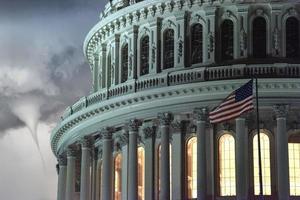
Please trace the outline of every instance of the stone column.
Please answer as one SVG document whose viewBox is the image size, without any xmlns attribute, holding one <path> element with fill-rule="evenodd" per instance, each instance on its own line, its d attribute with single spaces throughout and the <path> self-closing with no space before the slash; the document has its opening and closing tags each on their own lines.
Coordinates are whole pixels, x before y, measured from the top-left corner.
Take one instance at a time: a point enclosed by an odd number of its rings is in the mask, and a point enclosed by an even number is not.
<svg viewBox="0 0 300 200">
<path fill-rule="evenodd" d="M 92 164 L 91 181 L 91 198 L 92 200 L 96 200 L 96 189 L 97 173 L 97 167 L 98 155 L 98 151 L 97 149 L 93 147 L 92 150 Z"/>
<path fill-rule="evenodd" d="M 113 187 L 112 182 L 112 135 L 113 129 L 108 127 L 103 129 L 102 128 L 101 132 L 103 143 L 103 153 L 102 166 L 101 185 L 101 200 L 112 200 Z"/>
<path fill-rule="evenodd" d="M 61 154 L 58 158 L 59 169 L 58 172 L 58 187 L 57 200 L 65 200 L 66 190 L 66 185 L 67 161 L 66 157 L 62 155 Z"/>
<path fill-rule="evenodd" d="M 101 77 L 100 81 L 101 79 L 101 84 L 102 88 L 105 88 L 106 86 L 106 79 L 107 81 L 106 72 L 106 44 L 103 44 L 102 43 L 100 52 L 101 56 L 101 64 L 100 66 L 101 70 L 98 70 L 100 74 Z"/>
<path fill-rule="evenodd" d="M 196 108 L 194 111 L 194 116 L 196 120 L 196 124 L 197 130 L 196 128 L 197 142 L 197 199 L 200 200 L 206 200 L 207 190 L 206 173 L 207 175 L 206 164 L 206 129 L 207 113 L 207 109 L 205 108 Z"/>
<path fill-rule="evenodd" d="M 137 200 L 138 198 L 138 185 L 137 180 L 138 182 L 137 171 L 137 161 L 138 163 L 137 156 L 137 143 L 138 129 L 140 125 L 140 121 L 136 119 L 132 119 L 134 120 L 130 120 L 129 125 L 129 137 L 128 162 L 128 199 Z"/>
<path fill-rule="evenodd" d="M 94 62 L 92 67 L 93 69 L 92 68 L 93 74 L 93 92 L 97 92 L 99 87 L 98 82 L 99 84 L 98 77 L 98 72 L 99 60 L 99 56 L 98 54 L 94 54 Z"/>
<path fill-rule="evenodd" d="M 74 200 L 75 188 L 75 165 L 76 155 L 75 148 L 71 147 L 70 146 L 67 150 L 67 177 L 66 194 L 66 200 Z"/>
<path fill-rule="evenodd" d="M 240 117 L 235 120 L 236 122 L 236 148 L 235 152 L 236 166 L 236 192 L 237 200 L 248 200 L 248 185 L 247 183 L 249 179 L 248 178 L 248 166 L 247 168 L 248 162 L 248 152 L 247 148 L 248 144 L 248 136 L 246 131 L 245 122 L 245 118 Z"/>
<path fill-rule="evenodd" d="M 289 194 L 289 167 L 288 162 L 289 164 L 288 155 L 288 138 L 286 128 L 286 118 L 289 106 L 285 105 L 276 105 L 275 104 L 274 109 L 276 115 L 277 125 L 275 138 L 276 144 L 275 143 L 276 149 L 276 163 L 277 169 L 276 173 L 277 177 L 277 188 L 278 200 L 288 200 L 290 195 Z"/>
<path fill-rule="evenodd" d="M 134 24 L 132 31 L 130 32 L 129 33 L 130 36 L 131 34 L 129 46 L 128 59 L 128 80 L 133 79 L 135 79 L 137 76 L 137 46 L 138 30 L 138 26 L 135 26 Z"/>
<path fill-rule="evenodd" d="M 169 146 L 170 124 L 171 123 L 173 119 L 173 115 L 170 113 L 158 113 L 158 118 L 160 122 L 161 142 L 161 147 L 160 168 L 160 184 L 161 182 L 160 188 L 161 186 L 160 193 L 160 199 L 165 200 L 169 200 L 170 198 L 170 150 Z"/>
<path fill-rule="evenodd" d="M 119 66 L 120 66 L 120 58 L 119 60 L 120 56 L 120 36 L 121 35 L 117 34 L 115 36 L 115 49 L 114 66 L 114 78 L 115 80 L 113 84 L 111 85 L 116 85 L 120 83 L 119 77 L 119 73 L 121 70 Z"/>
<path fill-rule="evenodd" d="M 155 128 L 154 126 L 151 126 L 143 128 L 143 138 L 145 142 L 145 188 L 145 200 L 151 200 L 155 199 L 155 197 L 154 190 L 155 192 L 154 185 L 154 176 L 155 178 L 154 169 L 154 158 L 155 160 L 154 153 L 154 142 Z"/>
<path fill-rule="evenodd" d="M 101 167 L 102 151 L 102 146 L 100 145 L 96 148 L 98 148 L 97 163 L 96 172 L 96 182 L 95 180 L 96 185 L 95 188 L 96 186 L 95 193 L 95 200 L 100 200 L 101 190 L 102 184 L 101 179 L 102 179 L 101 175 L 102 171 Z"/>
<path fill-rule="evenodd" d="M 81 145 L 82 154 L 81 161 L 81 175 L 80 194 L 80 200 L 89 200 L 90 195 L 90 180 L 91 176 L 90 175 L 91 157 L 91 142 L 89 138 L 85 138 L 80 141 Z"/>
</svg>

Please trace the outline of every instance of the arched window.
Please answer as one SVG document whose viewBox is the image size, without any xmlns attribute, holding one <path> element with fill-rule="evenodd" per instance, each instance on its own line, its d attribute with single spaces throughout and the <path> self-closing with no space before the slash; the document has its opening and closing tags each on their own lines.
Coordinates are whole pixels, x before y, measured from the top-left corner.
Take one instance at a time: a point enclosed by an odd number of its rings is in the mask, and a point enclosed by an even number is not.
<svg viewBox="0 0 300 200">
<path fill-rule="evenodd" d="M 161 156 L 161 146 L 159 143 L 158 150 L 158 167 L 157 165 L 158 169 L 158 198 L 156 199 L 159 199 L 161 184 L 160 177 L 161 176 L 160 173 L 161 173 L 160 170 L 160 166 L 161 162 L 160 164 Z M 172 146 L 170 143 L 169 148 L 170 152 L 169 153 L 170 161 L 169 159 L 170 171 L 170 199 L 172 199 Z"/>
<path fill-rule="evenodd" d="M 235 196 L 236 194 L 236 180 L 235 159 L 235 140 L 233 136 L 227 133 L 220 137 L 219 142 L 219 170 L 220 192 L 220 196 Z"/>
<path fill-rule="evenodd" d="M 168 29 L 166 30 L 165 30 L 163 39 L 164 45 L 164 52 L 163 50 L 164 57 L 164 61 L 163 66 L 164 64 L 164 69 L 173 68 L 174 66 L 174 30 L 172 29 Z"/>
<path fill-rule="evenodd" d="M 114 165 L 115 169 L 114 170 L 114 200 L 121 200 L 122 182 L 122 156 L 119 152 L 115 158 Z"/>
<path fill-rule="evenodd" d="M 140 61 L 140 76 L 145 75 L 149 73 L 149 36 L 144 36 L 141 40 L 141 45 L 140 43 L 141 48 Z"/>
<path fill-rule="evenodd" d="M 191 29 L 191 49 L 192 53 L 191 54 L 191 58 L 192 64 L 200 63 L 203 62 L 203 29 L 202 25 L 198 23 L 198 24 L 193 25 Z"/>
<path fill-rule="evenodd" d="M 289 137 L 288 152 L 289 150 L 289 175 L 290 191 L 290 195 L 293 196 L 300 196 L 300 134 L 298 133 L 299 134 L 295 134 Z"/>
<path fill-rule="evenodd" d="M 253 39 L 252 43 L 253 45 L 253 57 L 258 58 L 265 58 L 266 56 L 266 49 L 267 41 L 266 39 L 267 35 L 266 22 L 264 18 L 262 17 L 258 17 L 254 19 L 252 27 L 253 27 L 253 32 L 252 30 Z"/>
<path fill-rule="evenodd" d="M 269 138 L 265 133 L 261 132 L 260 135 L 261 157 L 262 163 L 261 161 L 262 167 L 262 171 L 263 191 L 263 195 L 271 195 L 271 180 L 270 153 L 270 143 Z M 259 195 L 260 191 L 259 176 L 259 169 L 258 148 L 258 138 L 257 134 L 256 134 L 253 139 L 253 156 L 254 182 L 254 191 L 255 195 Z"/>
<path fill-rule="evenodd" d="M 143 200 L 145 199 L 144 195 L 145 189 L 145 152 L 143 147 L 139 147 L 138 150 L 138 200 Z"/>
<path fill-rule="evenodd" d="M 188 194 L 188 199 L 197 198 L 197 138 L 195 137 L 193 137 L 189 139 L 187 145 L 187 179 L 188 183 L 187 184 Z"/>
<path fill-rule="evenodd" d="M 227 19 L 228 20 L 224 20 L 221 26 L 221 58 L 224 62 L 224 60 L 229 60 L 233 59 L 234 47 L 234 26 L 232 21 Z"/>
<path fill-rule="evenodd" d="M 109 53 L 107 57 L 107 87 L 110 87 L 111 85 L 111 75 L 112 77 L 111 70 L 112 72 L 111 67 L 112 69 L 111 60 L 111 53 Z"/>
<path fill-rule="evenodd" d="M 289 17 L 286 22 L 286 57 L 289 58 L 294 58 L 298 57 L 299 53 L 299 41 L 299 21 L 294 17 Z"/>
<path fill-rule="evenodd" d="M 127 81 L 128 77 L 128 44 L 125 44 L 122 48 L 121 54 L 122 52 L 121 63 L 121 83 L 123 83 Z"/>
</svg>

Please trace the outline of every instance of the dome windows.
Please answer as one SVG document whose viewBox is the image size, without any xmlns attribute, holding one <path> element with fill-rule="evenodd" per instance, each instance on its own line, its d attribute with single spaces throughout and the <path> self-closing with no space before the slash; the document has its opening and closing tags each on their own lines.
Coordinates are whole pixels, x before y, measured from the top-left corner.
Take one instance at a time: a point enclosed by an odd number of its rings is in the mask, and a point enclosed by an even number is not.
<svg viewBox="0 0 300 200">
<path fill-rule="evenodd" d="M 140 76 L 145 75 L 149 73 L 149 36 L 147 35 L 143 37 L 142 36 L 140 47 Z"/>
<path fill-rule="evenodd" d="M 163 68 L 166 69 L 173 68 L 174 66 L 174 30 L 172 29 L 168 29 L 166 30 L 165 31 L 163 37 L 164 48 L 163 49 Z"/>
<path fill-rule="evenodd" d="M 253 25 L 252 37 L 253 35 L 253 57 L 256 58 L 265 58 L 267 54 L 266 55 L 267 45 L 267 37 L 266 20 L 262 17 L 256 17 L 253 22 L 252 27 Z"/>
<path fill-rule="evenodd" d="M 121 54 L 121 83 L 123 83 L 127 81 L 128 77 L 128 45 L 127 43 L 122 47 Z"/>
<path fill-rule="evenodd" d="M 194 24 L 191 28 L 191 60 L 192 64 L 195 64 L 203 62 L 203 28 L 201 24 L 197 23 L 198 24 Z"/>
<path fill-rule="evenodd" d="M 286 57 L 289 58 L 297 58 L 299 55 L 299 42 L 300 44 L 299 37 L 299 21 L 294 17 L 289 17 L 286 22 Z"/>
</svg>

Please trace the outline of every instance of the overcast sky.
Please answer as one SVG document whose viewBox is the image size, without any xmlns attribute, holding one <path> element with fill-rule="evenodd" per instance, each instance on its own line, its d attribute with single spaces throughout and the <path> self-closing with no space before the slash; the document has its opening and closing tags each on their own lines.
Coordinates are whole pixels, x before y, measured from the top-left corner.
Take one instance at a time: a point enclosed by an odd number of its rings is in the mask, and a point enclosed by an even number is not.
<svg viewBox="0 0 300 200">
<path fill-rule="evenodd" d="M 85 95 L 89 94 L 91 87 L 91 80 L 89 68 L 83 57 L 82 47 L 84 38 L 90 29 L 98 22 L 100 13 L 107 1 L 103 0 L 0 0 L 0 160 L 0 199 L 7 200 L 54 200 L 56 196 L 57 175 L 55 169 L 56 160 L 51 152 L 49 139 L 51 130 L 66 107 Z M 38 145 L 41 151 L 41 156 L 38 150 Z"/>
</svg>

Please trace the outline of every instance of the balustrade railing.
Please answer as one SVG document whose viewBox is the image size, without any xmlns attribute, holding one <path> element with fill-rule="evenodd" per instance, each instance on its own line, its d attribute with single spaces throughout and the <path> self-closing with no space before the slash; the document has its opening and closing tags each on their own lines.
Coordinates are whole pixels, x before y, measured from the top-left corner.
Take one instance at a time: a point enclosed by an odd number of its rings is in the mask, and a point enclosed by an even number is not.
<svg viewBox="0 0 300 200">
<path fill-rule="evenodd" d="M 124 83 L 108 88 L 103 89 L 86 97 L 83 97 L 73 105 L 68 107 L 63 114 L 62 117 L 64 119 L 73 114 L 89 106 L 103 101 L 109 99 L 142 91 L 158 88 L 192 83 L 208 81 L 249 78 L 256 76 L 260 78 L 300 78 L 300 65 L 296 64 L 274 63 L 276 64 L 270 64 L 248 65 L 243 64 L 237 65 L 214 67 L 207 67 L 187 69 L 166 73 L 162 73 L 150 75 L 134 80 L 130 80 Z"/>
</svg>

